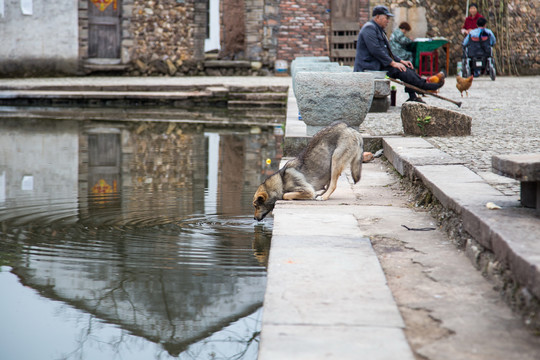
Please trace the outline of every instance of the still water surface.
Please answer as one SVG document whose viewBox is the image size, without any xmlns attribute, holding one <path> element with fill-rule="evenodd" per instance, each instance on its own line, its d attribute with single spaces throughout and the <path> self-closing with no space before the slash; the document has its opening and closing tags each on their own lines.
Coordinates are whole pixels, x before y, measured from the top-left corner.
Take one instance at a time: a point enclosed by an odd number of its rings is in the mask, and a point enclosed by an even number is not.
<svg viewBox="0 0 540 360">
<path fill-rule="evenodd" d="M 36 120 L 22 121 L 1 120 L 0 125 L 0 326 L 0 360 L 67 359 L 256 359 L 266 277 L 265 267 L 271 234 L 272 219 L 257 225 L 252 217 L 251 198 L 256 188 L 266 175 L 276 170 L 279 158 L 279 138 L 272 131 L 257 133 L 237 130 L 215 131 L 171 123 L 119 123 Z"/>
</svg>

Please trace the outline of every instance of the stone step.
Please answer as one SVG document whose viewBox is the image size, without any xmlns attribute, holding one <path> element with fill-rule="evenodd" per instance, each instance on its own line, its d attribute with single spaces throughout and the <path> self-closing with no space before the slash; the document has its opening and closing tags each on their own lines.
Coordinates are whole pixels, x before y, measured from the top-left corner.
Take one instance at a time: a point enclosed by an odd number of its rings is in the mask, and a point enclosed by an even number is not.
<svg viewBox="0 0 540 360">
<path fill-rule="evenodd" d="M 5 84 L 0 85 L 0 91 L 44 91 L 59 92 L 63 91 L 70 92 L 74 91 L 85 92 L 92 92 L 107 91 L 114 92 L 118 91 L 123 92 L 174 92 L 178 91 L 183 92 L 198 91 L 202 91 L 210 87 L 224 87 L 217 83 L 215 84 L 189 84 L 184 85 L 176 84 L 152 84 L 146 85 L 140 84 L 49 84 L 29 85 L 25 86 Z"/>
<path fill-rule="evenodd" d="M 228 109 L 251 108 L 286 108 L 286 101 L 259 101 L 239 100 L 232 100 L 228 102 Z"/>
<path fill-rule="evenodd" d="M 261 101 L 281 101 L 285 102 L 287 99 L 287 92 L 278 93 L 268 92 L 238 93 L 229 93 L 229 100 L 238 100 Z"/>
<path fill-rule="evenodd" d="M 259 85 L 249 86 L 229 85 L 228 87 L 231 93 L 240 93 L 244 92 L 251 93 L 257 92 L 258 93 L 266 93 L 270 92 L 283 93 L 287 93 L 289 86 L 283 86 L 278 85 L 260 86 Z"/>
</svg>

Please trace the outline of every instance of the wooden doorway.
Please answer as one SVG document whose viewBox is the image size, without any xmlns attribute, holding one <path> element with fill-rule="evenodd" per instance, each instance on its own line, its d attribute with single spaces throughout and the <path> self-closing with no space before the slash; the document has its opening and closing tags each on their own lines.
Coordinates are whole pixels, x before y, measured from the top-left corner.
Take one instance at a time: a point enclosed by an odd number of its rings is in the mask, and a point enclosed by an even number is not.
<svg viewBox="0 0 540 360">
<path fill-rule="evenodd" d="M 121 43 L 121 26 L 122 0 L 88 0 L 88 57 L 91 59 L 120 59 Z"/>
<path fill-rule="evenodd" d="M 353 65 L 356 53 L 356 43 L 359 29 L 360 0 L 331 0 L 331 28 L 330 45 L 331 51 L 330 53 L 331 61 L 339 63 L 343 65 Z"/>
</svg>

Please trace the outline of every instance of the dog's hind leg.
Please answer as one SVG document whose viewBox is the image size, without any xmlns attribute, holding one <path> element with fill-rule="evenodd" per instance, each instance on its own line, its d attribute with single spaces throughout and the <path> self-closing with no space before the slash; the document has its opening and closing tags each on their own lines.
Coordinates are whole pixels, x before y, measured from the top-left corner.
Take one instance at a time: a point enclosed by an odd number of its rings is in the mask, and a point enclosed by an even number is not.
<svg viewBox="0 0 540 360">
<path fill-rule="evenodd" d="M 350 164 L 351 174 L 353 178 L 355 184 L 359 181 L 360 181 L 361 177 L 363 158 L 363 150 L 360 148 L 357 153 L 353 158 Z"/>
<path fill-rule="evenodd" d="M 327 200 L 332 194 L 335 190 L 337 186 L 337 182 L 339 177 L 343 171 L 345 166 L 340 160 L 340 154 L 334 153 L 332 157 L 331 171 L 331 175 L 330 182 L 327 187 L 326 191 L 320 196 L 320 200 Z"/>
<path fill-rule="evenodd" d="M 306 200 L 313 199 L 315 196 L 315 192 L 310 190 L 306 190 L 304 191 L 300 191 L 288 192 L 284 194 L 283 195 L 283 199 L 286 200 Z"/>
</svg>

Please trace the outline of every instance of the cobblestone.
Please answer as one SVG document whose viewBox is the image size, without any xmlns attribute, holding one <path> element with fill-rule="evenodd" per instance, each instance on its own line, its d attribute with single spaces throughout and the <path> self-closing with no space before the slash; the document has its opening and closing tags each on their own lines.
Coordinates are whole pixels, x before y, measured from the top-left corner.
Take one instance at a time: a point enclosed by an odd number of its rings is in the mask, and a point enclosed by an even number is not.
<svg viewBox="0 0 540 360">
<path fill-rule="evenodd" d="M 467 167 L 481 176 L 490 184 L 506 195 L 515 195 L 519 193 L 519 182 L 492 174 L 491 167 L 491 156 L 498 154 L 511 154 L 540 152 L 540 77 L 530 77 L 500 77 L 493 81 L 486 77 L 475 78 L 469 92 L 469 96 L 461 98 L 455 86 L 456 82 L 455 77 L 449 77 L 438 95 L 463 102 L 461 108 L 457 108 L 454 104 L 431 96 L 424 97 L 424 101 L 429 105 L 441 107 L 459 111 L 473 117 L 471 136 L 459 137 L 429 137 L 425 139 L 450 155 L 463 161 Z M 397 85 L 397 107 L 391 107 L 387 113 L 369 113 L 360 128 L 363 133 L 371 135 L 404 135 L 400 117 L 401 105 L 407 98 L 402 86 Z"/>
</svg>

